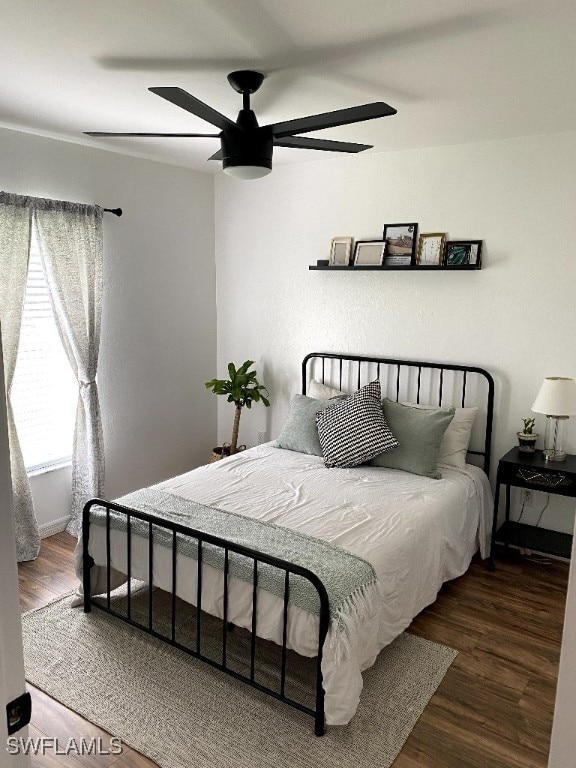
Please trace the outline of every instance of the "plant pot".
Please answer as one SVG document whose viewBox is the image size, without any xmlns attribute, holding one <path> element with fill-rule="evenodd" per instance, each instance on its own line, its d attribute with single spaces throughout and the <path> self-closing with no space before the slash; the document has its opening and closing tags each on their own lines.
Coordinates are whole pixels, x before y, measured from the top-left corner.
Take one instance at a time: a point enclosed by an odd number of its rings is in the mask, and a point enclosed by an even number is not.
<svg viewBox="0 0 576 768">
<path fill-rule="evenodd" d="M 230 449 L 231 447 L 229 443 L 222 444 L 224 445 L 213 448 L 212 452 L 209 459 L 209 463 L 213 463 L 227 457 L 231 455 Z M 241 445 L 236 448 L 236 453 L 246 450 L 246 445 Z"/>
<path fill-rule="evenodd" d="M 225 442 L 222 446 L 218 446 L 213 448 L 212 452 L 209 459 L 209 463 L 213 463 L 222 459 L 230 455 L 230 444 Z"/>
<path fill-rule="evenodd" d="M 518 432 L 517 435 L 519 443 L 518 450 L 524 453 L 535 453 L 535 448 L 536 442 L 540 435 L 535 433 L 530 433 Z"/>
</svg>

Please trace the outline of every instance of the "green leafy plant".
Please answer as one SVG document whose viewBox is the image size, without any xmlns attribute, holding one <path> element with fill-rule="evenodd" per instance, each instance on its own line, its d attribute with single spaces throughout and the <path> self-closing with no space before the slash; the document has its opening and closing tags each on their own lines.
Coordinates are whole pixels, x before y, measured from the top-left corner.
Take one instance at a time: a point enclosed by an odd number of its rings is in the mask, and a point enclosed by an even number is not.
<svg viewBox="0 0 576 768">
<path fill-rule="evenodd" d="M 227 396 L 227 401 L 235 403 L 235 412 L 232 435 L 230 446 L 230 454 L 234 454 L 237 450 L 238 437 L 241 413 L 244 406 L 250 409 L 253 402 L 262 402 L 267 408 L 271 404 L 263 392 L 268 393 L 266 387 L 259 383 L 257 379 L 257 371 L 249 370 L 255 361 L 247 360 L 237 369 L 233 363 L 228 364 L 229 379 L 213 379 L 205 384 L 206 388 L 211 389 L 215 394 Z"/>
<path fill-rule="evenodd" d="M 523 433 L 526 434 L 533 434 L 533 430 L 535 425 L 535 418 L 526 418 L 522 419 L 524 427 L 523 429 Z"/>
</svg>

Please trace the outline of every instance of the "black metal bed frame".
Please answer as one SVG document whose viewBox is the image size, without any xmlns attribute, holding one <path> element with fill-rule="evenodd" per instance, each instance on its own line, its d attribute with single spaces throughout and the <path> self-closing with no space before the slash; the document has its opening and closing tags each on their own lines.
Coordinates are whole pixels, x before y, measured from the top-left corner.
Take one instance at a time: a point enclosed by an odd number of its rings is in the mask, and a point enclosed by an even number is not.
<svg viewBox="0 0 576 768">
<path fill-rule="evenodd" d="M 169 521 L 107 500 L 91 499 L 84 505 L 82 522 L 84 611 L 88 614 L 94 606 L 181 650 L 223 672 L 313 717 L 315 735 L 322 736 L 325 731 L 324 689 L 321 669 L 324 643 L 329 627 L 329 601 L 326 589 L 317 575 L 307 569 L 267 554 L 174 522 Z M 288 612 L 290 587 L 290 573 L 307 579 L 317 591 L 320 605 L 318 637 L 318 653 L 316 658 L 315 707 L 309 707 L 288 696 L 285 689 L 286 677 Z M 279 689 L 275 690 L 255 680 L 255 665 L 257 633 L 258 563 L 266 564 L 284 571 L 284 592 L 280 679 Z M 396 400 L 399 400 L 401 368 L 413 368 L 418 370 L 417 401 L 420 402 L 420 382 L 423 369 L 439 370 L 439 405 L 443 399 L 444 371 L 455 371 L 463 373 L 462 406 L 466 397 L 466 383 L 468 374 L 477 374 L 487 379 L 488 389 L 484 451 L 470 451 L 484 457 L 484 470 L 489 473 L 494 393 L 493 378 L 485 370 L 475 367 L 329 353 L 311 353 L 304 358 L 302 365 L 302 394 L 306 393 L 309 372 L 317 360 L 321 361 L 322 381 L 325 381 L 326 360 L 337 360 L 339 367 L 339 383 L 341 388 L 344 363 L 358 364 L 357 385 L 361 385 L 362 364 L 376 364 L 379 379 L 382 366 L 396 367 Z M 233 669 L 227 664 L 227 633 L 232 628 L 228 621 L 229 557 L 231 552 L 253 560 L 250 666 L 249 677 Z M 203 548 L 204 544 L 220 548 L 224 553 L 222 636 L 222 656 L 219 662 L 201 652 Z M 176 640 L 178 535 L 197 541 L 197 571 L 195 647 L 189 647 Z M 156 631 L 153 623 L 154 609 L 154 528 L 162 528 L 171 533 L 171 624 L 169 637 Z M 148 621 L 146 625 L 134 620 L 132 613 L 132 520 L 142 521 L 148 524 Z M 111 599 L 111 514 L 126 516 L 126 574 L 127 578 L 126 615 L 114 610 Z M 90 513 L 95 506 L 105 510 L 106 562 L 106 589 L 104 601 L 92 601 L 90 573 L 94 562 L 89 553 L 90 537 Z"/>
</svg>

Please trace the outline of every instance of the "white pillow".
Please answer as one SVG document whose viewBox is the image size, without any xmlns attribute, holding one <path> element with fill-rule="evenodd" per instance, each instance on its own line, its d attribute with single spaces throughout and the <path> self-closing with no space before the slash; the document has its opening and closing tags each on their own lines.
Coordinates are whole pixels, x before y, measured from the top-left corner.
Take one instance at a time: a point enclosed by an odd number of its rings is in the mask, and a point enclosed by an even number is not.
<svg viewBox="0 0 576 768">
<path fill-rule="evenodd" d="M 442 440 L 438 457 L 438 463 L 450 465 L 463 469 L 466 463 L 466 457 L 470 442 L 472 430 L 478 407 L 469 407 L 465 408 L 456 408 L 454 417 L 447 429 Z M 433 409 L 437 410 L 438 406 L 423 405 L 411 402 L 403 404 L 427 410 Z"/>
<path fill-rule="evenodd" d="M 307 392 L 307 396 L 316 399 L 329 399 L 344 394 L 341 390 L 330 387 L 314 379 L 312 379 L 309 383 Z"/>
</svg>

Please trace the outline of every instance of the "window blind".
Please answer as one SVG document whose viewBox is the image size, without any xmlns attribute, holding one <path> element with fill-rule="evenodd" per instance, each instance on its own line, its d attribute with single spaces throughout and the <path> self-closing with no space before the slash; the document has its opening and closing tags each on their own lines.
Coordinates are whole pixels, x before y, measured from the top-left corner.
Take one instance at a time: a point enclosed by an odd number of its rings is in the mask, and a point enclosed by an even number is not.
<svg viewBox="0 0 576 768">
<path fill-rule="evenodd" d="M 69 460 L 71 456 L 78 391 L 77 383 L 63 348 L 52 311 L 48 288 L 43 272 L 36 236 L 33 232 L 17 362 L 11 392 L 11 400 L 19 438 L 27 470 L 32 471 Z"/>
</svg>

